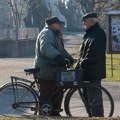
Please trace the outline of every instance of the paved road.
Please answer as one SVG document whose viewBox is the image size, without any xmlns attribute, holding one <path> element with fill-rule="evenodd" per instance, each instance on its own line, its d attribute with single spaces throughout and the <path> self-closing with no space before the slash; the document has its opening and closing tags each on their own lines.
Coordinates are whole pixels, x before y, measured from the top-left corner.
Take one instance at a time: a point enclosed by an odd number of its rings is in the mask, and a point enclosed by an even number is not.
<svg viewBox="0 0 120 120">
<path fill-rule="evenodd" d="M 64 39 L 65 47 L 71 54 L 78 53 L 80 45 L 82 42 L 83 33 L 71 33 L 64 35 L 65 41 Z"/>
<path fill-rule="evenodd" d="M 15 76 L 13 75 L 20 77 L 26 78 L 32 80 L 32 76 L 26 76 L 23 71 L 24 68 L 31 68 L 33 65 L 34 60 L 34 56 L 30 57 L 22 58 L 1 58 L 0 61 L 0 86 L 1 86 L 6 83 L 10 82 L 10 76 Z M 120 115 L 120 82 L 113 82 L 103 81 L 103 86 L 104 86 L 109 90 L 113 97 L 115 102 L 115 109 L 114 116 L 116 116 Z M 80 45 L 82 41 L 81 37 L 82 39 L 83 34 L 76 33 L 72 33 L 69 35 L 70 34 L 66 35 L 65 36 L 65 46 L 68 51 L 72 54 L 73 54 L 77 52 L 78 52 L 79 43 Z M 61 114 L 65 115 L 64 112 Z"/>
</svg>

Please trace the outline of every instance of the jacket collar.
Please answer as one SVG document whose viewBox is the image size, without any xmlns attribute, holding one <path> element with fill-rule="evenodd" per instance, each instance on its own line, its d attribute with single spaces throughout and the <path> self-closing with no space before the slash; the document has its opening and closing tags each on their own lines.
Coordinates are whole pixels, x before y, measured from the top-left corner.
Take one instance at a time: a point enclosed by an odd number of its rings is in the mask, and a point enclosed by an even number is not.
<svg viewBox="0 0 120 120">
<path fill-rule="evenodd" d="M 95 30 L 100 27 L 99 23 L 96 23 L 96 24 L 92 26 L 88 29 L 87 28 L 86 32 L 96 31 Z"/>
</svg>

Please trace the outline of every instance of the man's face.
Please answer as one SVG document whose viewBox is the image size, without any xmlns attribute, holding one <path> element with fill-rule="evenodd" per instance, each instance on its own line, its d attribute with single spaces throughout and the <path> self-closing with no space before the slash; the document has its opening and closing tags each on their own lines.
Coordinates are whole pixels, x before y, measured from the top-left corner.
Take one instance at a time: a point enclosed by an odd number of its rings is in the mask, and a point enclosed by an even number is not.
<svg viewBox="0 0 120 120">
<path fill-rule="evenodd" d="M 56 23 L 54 24 L 52 24 L 53 29 L 57 30 L 61 30 L 62 26 L 62 24 Z"/>
<path fill-rule="evenodd" d="M 85 19 L 83 22 L 83 23 L 85 27 L 85 29 L 87 29 L 94 25 L 95 23 L 96 22 L 92 19 L 88 18 L 89 19 Z"/>
</svg>

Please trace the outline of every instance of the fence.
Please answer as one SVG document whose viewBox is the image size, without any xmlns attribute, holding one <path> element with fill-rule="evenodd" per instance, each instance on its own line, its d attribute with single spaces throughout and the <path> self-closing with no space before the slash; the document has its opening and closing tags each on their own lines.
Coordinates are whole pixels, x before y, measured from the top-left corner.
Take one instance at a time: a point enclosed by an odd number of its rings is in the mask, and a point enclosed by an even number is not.
<svg viewBox="0 0 120 120">
<path fill-rule="evenodd" d="M 14 39 L 16 38 L 15 35 L 15 30 L 13 29 L 5 29 L 0 30 L 0 57 L 20 57 L 25 56 L 34 55 L 35 50 L 35 46 L 36 38 L 39 32 L 40 31 L 36 28 L 19 28 L 18 33 L 18 40 Z"/>
</svg>

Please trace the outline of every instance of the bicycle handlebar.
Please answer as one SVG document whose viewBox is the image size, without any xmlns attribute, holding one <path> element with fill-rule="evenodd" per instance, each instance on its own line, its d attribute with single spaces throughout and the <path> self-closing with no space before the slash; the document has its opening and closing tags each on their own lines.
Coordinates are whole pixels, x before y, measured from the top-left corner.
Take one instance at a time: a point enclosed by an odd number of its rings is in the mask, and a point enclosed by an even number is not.
<svg viewBox="0 0 120 120">
<path fill-rule="evenodd" d="M 73 65 L 74 63 L 77 63 L 79 61 L 76 59 L 74 59 L 73 64 L 69 61 L 71 60 L 68 59 L 65 59 L 67 65 L 66 68 L 69 68 L 74 69 Z"/>
</svg>

